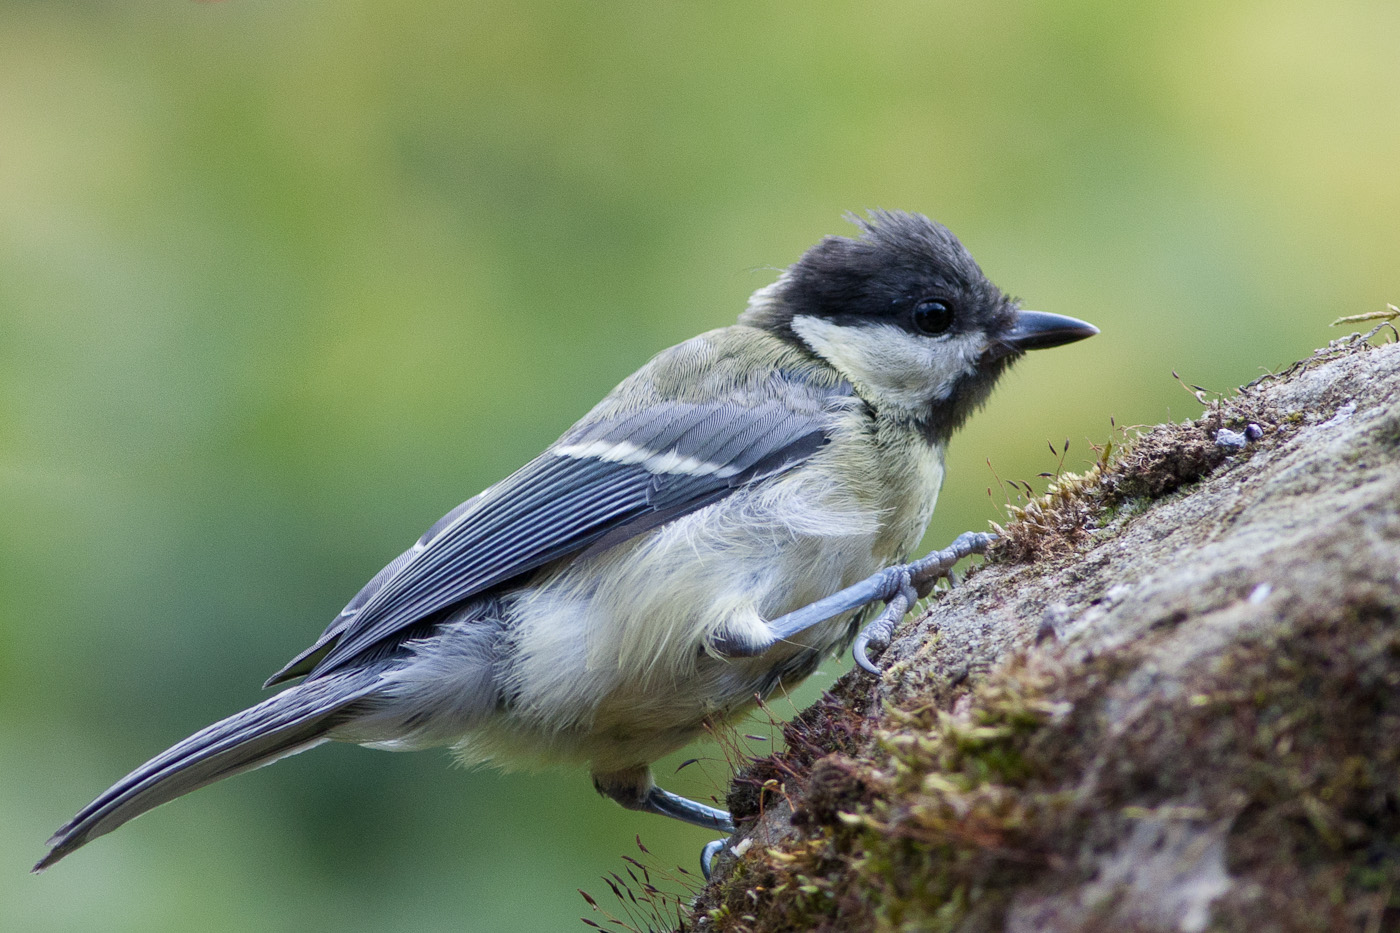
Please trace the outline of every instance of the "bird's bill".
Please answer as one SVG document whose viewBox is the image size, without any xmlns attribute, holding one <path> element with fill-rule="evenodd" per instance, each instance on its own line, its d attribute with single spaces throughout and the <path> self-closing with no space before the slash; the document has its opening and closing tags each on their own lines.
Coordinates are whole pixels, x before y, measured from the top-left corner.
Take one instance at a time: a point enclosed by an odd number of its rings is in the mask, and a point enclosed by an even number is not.
<svg viewBox="0 0 1400 933">
<path fill-rule="evenodd" d="M 1071 317 L 1043 312 L 1019 309 L 1014 325 L 999 338 L 1001 342 L 1019 351 L 1049 348 L 1059 346 L 1087 338 L 1099 333 L 1098 327 Z"/>
</svg>

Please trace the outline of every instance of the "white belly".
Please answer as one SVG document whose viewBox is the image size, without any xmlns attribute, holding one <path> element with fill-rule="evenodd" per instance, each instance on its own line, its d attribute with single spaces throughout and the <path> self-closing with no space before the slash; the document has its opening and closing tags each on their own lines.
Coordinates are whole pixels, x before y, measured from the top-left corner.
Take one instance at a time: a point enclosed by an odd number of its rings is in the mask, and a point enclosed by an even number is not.
<svg viewBox="0 0 1400 933">
<path fill-rule="evenodd" d="M 490 676 L 491 704 L 463 702 L 462 697 L 485 697 L 487 672 L 462 661 L 482 649 L 465 642 L 480 637 L 480 625 L 448 626 L 419 645 L 414 659 L 394 676 L 396 699 L 381 722 L 413 720 L 416 737 L 387 747 L 454 744 L 466 759 L 528 764 L 566 760 L 589 761 L 597 772 L 645 764 L 684 745 L 704 730 L 743 711 L 782 682 L 800 681 L 829 652 L 846 643 L 852 631 L 852 613 L 826 621 L 753 658 L 720 658 L 706 648 L 721 634 L 763 629 L 768 621 L 863 579 L 904 555 L 923 533 L 941 480 L 941 456 L 903 475 L 835 479 L 820 468 L 795 471 L 688 515 L 607 551 L 543 572 L 517 591 L 500 595 L 500 641 Z"/>
</svg>

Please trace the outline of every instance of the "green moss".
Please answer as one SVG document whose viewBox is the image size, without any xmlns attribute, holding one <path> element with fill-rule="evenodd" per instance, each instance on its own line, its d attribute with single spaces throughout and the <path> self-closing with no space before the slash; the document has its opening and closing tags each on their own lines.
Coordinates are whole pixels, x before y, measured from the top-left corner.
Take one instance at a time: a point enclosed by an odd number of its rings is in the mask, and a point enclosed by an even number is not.
<svg viewBox="0 0 1400 933">
<path fill-rule="evenodd" d="M 1370 915 L 1399 920 L 1400 827 L 1400 611 L 1393 593 L 1323 615 L 1305 613 L 1272 635 L 1246 635 L 1188 675 L 1180 698 L 1152 706 L 1121 735 L 1110 730 L 1109 695 L 1151 647 L 1144 642 L 1072 667 L 1043 654 L 1017 657 L 966 696 L 955 714 L 930 707 L 887 710 L 868 765 L 840 755 L 814 762 L 811 787 L 786 787 L 803 817 L 801 839 L 779 851 L 756 847 L 744 855 L 708 910 L 712 929 L 738 931 L 818 930 L 997 930 L 1013 895 L 1055 876 L 1057 889 L 1084 882 L 1074 868 L 1080 848 L 1127 838 L 1134 820 L 1171 818 L 1227 827 L 1227 868 L 1238 882 L 1214 907 L 1228 928 L 1319 930 L 1357 927 Z M 1085 796 L 1081 782 L 1092 767 L 1097 777 L 1092 793 Z M 1098 908 L 1107 919 L 1116 903 L 1110 895 Z"/>
</svg>

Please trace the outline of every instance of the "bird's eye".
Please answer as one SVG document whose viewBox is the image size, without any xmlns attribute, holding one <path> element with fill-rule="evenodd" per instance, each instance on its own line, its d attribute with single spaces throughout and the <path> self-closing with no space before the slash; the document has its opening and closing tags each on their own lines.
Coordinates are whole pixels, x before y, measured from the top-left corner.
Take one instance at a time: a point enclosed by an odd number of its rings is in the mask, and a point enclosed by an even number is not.
<svg viewBox="0 0 1400 933">
<path fill-rule="evenodd" d="M 947 331 L 953 321 L 953 310 L 946 301 L 935 299 L 926 299 L 918 302 L 913 309 L 912 322 L 915 329 L 926 335 L 936 335 Z"/>
</svg>

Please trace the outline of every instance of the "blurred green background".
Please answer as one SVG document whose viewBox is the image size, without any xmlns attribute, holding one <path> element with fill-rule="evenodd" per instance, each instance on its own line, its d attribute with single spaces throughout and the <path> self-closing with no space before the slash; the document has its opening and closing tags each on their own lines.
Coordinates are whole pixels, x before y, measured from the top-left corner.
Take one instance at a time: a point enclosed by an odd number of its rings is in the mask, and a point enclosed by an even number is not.
<svg viewBox="0 0 1400 933">
<path fill-rule="evenodd" d="M 824 234 L 848 232 L 842 212 L 880 206 L 922 210 L 954 228 L 994 280 L 1033 306 L 1095 321 L 1102 337 L 1025 360 L 955 444 L 933 540 L 1001 516 L 993 475 L 1030 479 L 1055 465 L 1045 442 L 1072 439 L 1067 467 L 1079 469 L 1110 426 L 1195 416 L 1200 408 L 1169 375 L 1220 390 L 1244 383 L 1338 335 L 1326 323 L 1400 297 L 1400 4 L 1377 2 L 991 3 L 522 2 L 4 2 L 0 7 L 0 911 L 7 931 L 552 930 L 579 928 L 581 887 L 600 897 L 639 832 L 659 864 L 693 866 L 707 833 L 620 809 L 596 796 L 583 773 L 463 773 L 441 752 L 393 755 L 346 747 L 322 748 L 165 806 L 36 878 L 25 874 L 51 830 L 128 769 L 195 729 L 260 698 L 259 682 L 312 639 L 360 584 L 442 513 L 532 456 L 654 351 L 735 318 L 747 295 Z M 701 797 L 721 793 L 727 769 L 715 748 L 698 747 L 657 769 L 665 785 Z M 823 683 L 850 664 L 828 662 Z M 672 776 L 683 757 L 706 760 Z"/>
</svg>

